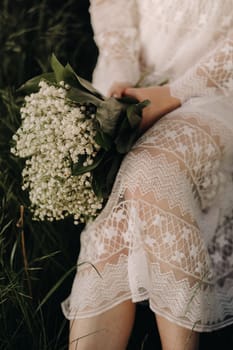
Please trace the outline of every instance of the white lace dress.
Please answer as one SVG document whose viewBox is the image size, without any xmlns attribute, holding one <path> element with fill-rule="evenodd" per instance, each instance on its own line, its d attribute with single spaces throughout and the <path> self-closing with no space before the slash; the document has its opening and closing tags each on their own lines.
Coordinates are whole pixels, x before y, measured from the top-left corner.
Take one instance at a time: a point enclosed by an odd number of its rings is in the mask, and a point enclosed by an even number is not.
<svg viewBox="0 0 233 350">
<path fill-rule="evenodd" d="M 157 83 L 164 79 L 169 79 L 172 94 L 182 100 L 182 106 L 162 118 L 141 137 L 123 161 L 111 195 L 105 208 L 96 220 L 88 225 L 81 235 L 81 251 L 78 261 L 79 265 L 70 297 L 62 304 L 67 319 L 92 317 L 128 299 L 138 302 L 147 299 L 153 311 L 182 326 L 200 331 L 210 331 L 233 323 L 233 33 L 233 0 L 116 0 L 92 0 L 90 10 L 95 37 L 99 50 L 99 58 L 94 74 L 94 83 L 104 94 L 114 81 L 126 81 L 134 84 L 143 76 L 142 85 Z M 91 264 L 98 270 L 98 274 Z"/>
</svg>

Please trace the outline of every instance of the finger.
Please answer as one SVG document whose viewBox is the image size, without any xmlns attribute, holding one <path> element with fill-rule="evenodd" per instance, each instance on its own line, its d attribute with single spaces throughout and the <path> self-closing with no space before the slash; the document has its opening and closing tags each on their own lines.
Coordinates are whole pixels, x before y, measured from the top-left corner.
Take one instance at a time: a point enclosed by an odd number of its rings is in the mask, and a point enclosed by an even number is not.
<svg viewBox="0 0 233 350">
<path fill-rule="evenodd" d="M 115 92 L 111 94 L 111 97 L 118 98 L 122 97 L 120 96 L 122 95 L 118 92 Z"/>
<path fill-rule="evenodd" d="M 126 88 L 124 91 L 124 95 L 132 96 L 133 97 L 137 99 L 138 99 L 139 95 L 138 97 L 138 92 L 136 88 Z"/>
<path fill-rule="evenodd" d="M 112 88 L 111 90 L 110 88 L 109 95 L 111 97 L 118 98 L 122 97 L 122 89 L 118 88 Z"/>
</svg>

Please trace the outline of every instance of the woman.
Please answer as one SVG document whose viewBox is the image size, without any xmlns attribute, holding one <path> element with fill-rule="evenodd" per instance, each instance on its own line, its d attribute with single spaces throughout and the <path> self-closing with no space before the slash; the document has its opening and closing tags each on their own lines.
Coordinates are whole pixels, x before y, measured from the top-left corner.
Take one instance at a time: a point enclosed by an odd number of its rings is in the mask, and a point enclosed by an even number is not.
<svg viewBox="0 0 233 350">
<path fill-rule="evenodd" d="M 133 322 L 136 302 L 148 300 L 157 322 L 163 350 L 193 350 L 198 348 L 198 333 L 204 331 L 212 331 L 233 323 L 233 235 L 231 227 L 233 220 L 233 103 L 233 0 L 143 0 L 92 0 L 90 10 L 95 39 L 99 49 L 99 56 L 93 79 L 94 85 L 104 93 L 113 96 L 131 95 L 139 100 L 149 99 L 152 103 L 144 109 L 141 127 L 143 134 L 123 161 L 111 195 L 105 208 L 94 223 L 88 225 L 82 234 L 78 272 L 74 281 L 71 296 L 63 305 L 65 316 L 71 320 L 70 349 L 89 349 L 122 350 L 126 348 Z M 139 80 L 142 87 L 133 88 Z M 166 79 L 166 85 L 160 85 Z"/>
</svg>

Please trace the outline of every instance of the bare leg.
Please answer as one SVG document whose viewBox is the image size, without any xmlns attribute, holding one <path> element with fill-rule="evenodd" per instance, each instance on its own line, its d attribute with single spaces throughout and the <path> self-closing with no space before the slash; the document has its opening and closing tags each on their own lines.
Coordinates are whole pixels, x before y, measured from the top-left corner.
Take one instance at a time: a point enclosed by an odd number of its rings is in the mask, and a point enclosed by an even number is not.
<svg viewBox="0 0 233 350">
<path fill-rule="evenodd" d="M 163 350 L 198 350 L 199 337 L 199 333 L 185 328 L 175 324 L 169 321 L 161 316 L 156 315 L 157 324 L 161 340 Z"/>
<path fill-rule="evenodd" d="M 74 320 L 70 321 L 70 341 L 69 350 L 118 350 L 122 350 L 126 349 L 128 341 L 132 328 L 135 316 L 135 304 L 128 300 L 109 310 L 97 316 L 84 319 Z"/>
</svg>

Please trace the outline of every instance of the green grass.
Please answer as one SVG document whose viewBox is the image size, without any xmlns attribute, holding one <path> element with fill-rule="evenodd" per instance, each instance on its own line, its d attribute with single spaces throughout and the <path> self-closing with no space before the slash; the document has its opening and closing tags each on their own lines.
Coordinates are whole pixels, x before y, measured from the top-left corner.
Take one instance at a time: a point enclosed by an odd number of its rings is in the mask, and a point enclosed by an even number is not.
<svg viewBox="0 0 233 350">
<path fill-rule="evenodd" d="M 69 293 L 74 273 L 74 268 L 79 248 L 79 239 L 80 227 L 75 227 L 70 220 L 52 223 L 40 223 L 32 221 L 28 206 L 29 202 L 26 193 L 21 192 L 21 171 L 24 163 L 10 154 L 11 140 L 12 135 L 20 125 L 19 107 L 23 98 L 17 93 L 17 88 L 28 79 L 36 75 L 49 70 L 50 55 L 54 52 L 61 61 L 65 63 L 69 61 L 81 76 L 90 79 L 97 55 L 97 50 L 93 41 L 88 12 L 88 1 L 56 1 L 55 6 L 53 1 L 11 1 L 3 0 L 0 5 L 0 42 L 1 46 L 0 59 L 1 64 L 0 77 L 0 230 L 0 349 L 8 350 L 19 349 L 41 350 L 67 349 L 68 325 L 61 312 L 60 303 Z M 23 230 L 17 226 L 21 204 L 25 209 Z"/>
</svg>

